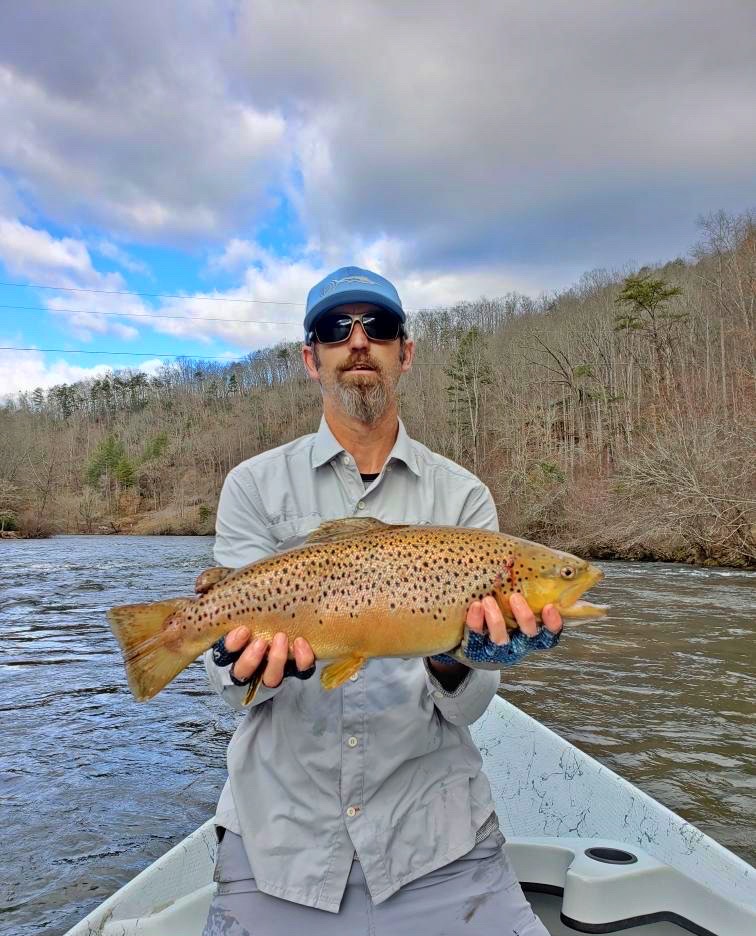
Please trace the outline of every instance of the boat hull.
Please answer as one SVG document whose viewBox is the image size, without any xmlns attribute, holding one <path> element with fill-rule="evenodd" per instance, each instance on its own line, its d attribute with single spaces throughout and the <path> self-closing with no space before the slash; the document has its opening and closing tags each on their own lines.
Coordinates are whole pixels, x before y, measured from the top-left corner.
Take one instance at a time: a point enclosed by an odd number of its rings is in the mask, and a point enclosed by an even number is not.
<svg viewBox="0 0 756 936">
<path fill-rule="evenodd" d="M 526 893 L 553 936 L 565 934 L 632 931 L 635 936 L 673 936 L 687 931 L 722 936 L 752 936 L 756 931 L 756 870 L 667 808 L 511 704 L 497 697 L 472 729 L 490 781 L 509 856 Z M 132 936 L 200 936 L 213 891 L 212 876 L 216 845 L 213 820 L 208 821 L 84 918 L 66 936 Z"/>
</svg>

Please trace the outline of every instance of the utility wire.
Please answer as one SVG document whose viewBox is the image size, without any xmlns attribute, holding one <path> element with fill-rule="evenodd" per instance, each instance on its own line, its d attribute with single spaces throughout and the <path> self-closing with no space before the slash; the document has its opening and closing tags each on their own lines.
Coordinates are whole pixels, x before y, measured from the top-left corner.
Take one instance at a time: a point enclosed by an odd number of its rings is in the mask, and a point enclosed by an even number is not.
<svg viewBox="0 0 756 936">
<path fill-rule="evenodd" d="M 67 287 L 41 284 L 0 282 L 0 286 L 19 288 L 26 288 L 95 293 L 100 294 L 142 296 L 154 298 L 169 298 L 190 301 L 195 299 L 237 303 L 253 303 L 304 306 L 302 301 L 297 302 L 281 300 L 266 300 L 248 297 L 237 298 L 199 295 L 191 296 L 130 291 L 108 290 L 80 287 Z"/>
<path fill-rule="evenodd" d="M 0 346 L 0 351 L 19 351 L 52 352 L 70 354 L 134 356 L 165 358 L 184 358 L 194 360 L 223 360 L 230 364 L 242 357 L 230 358 L 226 356 L 212 356 L 185 354 L 168 354 L 160 352 L 101 351 L 74 349 L 20 347 L 10 346 Z"/>
<path fill-rule="evenodd" d="M 282 325 L 302 327 L 302 322 L 257 320 L 244 320 L 225 318 L 191 316 L 163 315 L 152 313 L 148 313 L 124 311 L 112 311 L 35 307 L 31 307 L 8 304 L 0 304 L 0 309 L 8 309 L 28 311 L 65 313 L 74 314 L 111 315 L 127 317 L 145 317 L 149 318 L 194 321 L 201 321 L 231 323 L 250 325 L 264 324 L 269 325 Z"/>
<path fill-rule="evenodd" d="M 80 287 L 68 287 L 29 283 L 18 283 L 0 282 L 0 287 L 41 289 L 114 295 L 175 299 L 188 302 L 195 300 L 237 303 L 251 303 L 295 306 L 304 309 L 305 303 L 301 301 L 275 300 L 267 300 L 249 297 L 238 298 L 200 295 L 191 296 L 119 290 L 108 290 Z M 404 309 L 405 313 L 412 313 L 422 310 L 416 309 Z"/>
</svg>

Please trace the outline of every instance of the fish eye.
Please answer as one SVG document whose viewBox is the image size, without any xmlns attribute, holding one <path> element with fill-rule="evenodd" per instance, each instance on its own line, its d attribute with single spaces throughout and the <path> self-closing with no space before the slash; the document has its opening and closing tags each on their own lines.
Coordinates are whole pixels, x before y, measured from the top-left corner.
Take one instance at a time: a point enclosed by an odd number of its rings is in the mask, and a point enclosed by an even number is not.
<svg viewBox="0 0 756 936">
<path fill-rule="evenodd" d="M 563 578 L 568 579 L 574 577 L 575 573 L 575 569 L 569 566 L 561 567 L 560 574 Z"/>
</svg>

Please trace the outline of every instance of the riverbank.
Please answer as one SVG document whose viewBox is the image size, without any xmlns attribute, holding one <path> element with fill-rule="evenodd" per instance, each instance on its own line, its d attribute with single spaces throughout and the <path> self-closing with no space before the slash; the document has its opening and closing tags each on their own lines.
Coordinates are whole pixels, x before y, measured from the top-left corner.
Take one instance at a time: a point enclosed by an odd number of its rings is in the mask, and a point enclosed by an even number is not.
<svg viewBox="0 0 756 936">
<path fill-rule="evenodd" d="M 582 542 L 568 535 L 562 541 L 547 537 L 538 540 L 546 545 L 572 553 L 586 559 L 601 561 L 618 561 L 652 563 L 672 563 L 716 569 L 737 569 L 745 571 L 756 571 L 756 557 L 750 561 L 745 557 L 742 562 L 721 560 L 694 549 L 671 545 L 657 548 L 635 544 L 613 548 Z M 210 524 L 178 524 L 166 523 L 165 519 L 141 518 L 86 531 L 69 529 L 50 531 L 43 534 L 27 535 L 22 531 L 0 531 L 0 538 L 17 540 L 45 539 L 57 536 L 154 536 L 181 537 L 190 536 L 205 537 L 214 535 L 214 527 Z"/>
</svg>

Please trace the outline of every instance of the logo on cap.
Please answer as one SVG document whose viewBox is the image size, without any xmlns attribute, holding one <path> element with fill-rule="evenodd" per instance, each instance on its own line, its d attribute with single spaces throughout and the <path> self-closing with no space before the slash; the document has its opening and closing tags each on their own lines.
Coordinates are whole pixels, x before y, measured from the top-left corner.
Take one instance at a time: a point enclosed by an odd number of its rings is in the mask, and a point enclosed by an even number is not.
<svg viewBox="0 0 756 936">
<path fill-rule="evenodd" d="M 370 278 L 362 275 L 350 275 L 340 279 L 331 281 L 324 286 L 321 292 L 321 297 L 325 296 L 333 292 L 343 284 L 350 283 L 365 283 L 369 285 L 377 285 Z"/>
</svg>

